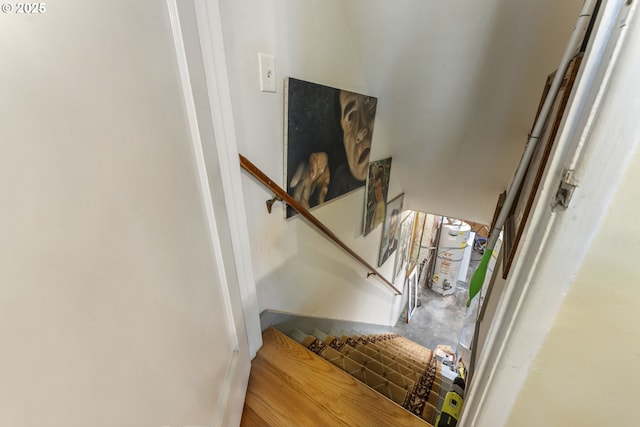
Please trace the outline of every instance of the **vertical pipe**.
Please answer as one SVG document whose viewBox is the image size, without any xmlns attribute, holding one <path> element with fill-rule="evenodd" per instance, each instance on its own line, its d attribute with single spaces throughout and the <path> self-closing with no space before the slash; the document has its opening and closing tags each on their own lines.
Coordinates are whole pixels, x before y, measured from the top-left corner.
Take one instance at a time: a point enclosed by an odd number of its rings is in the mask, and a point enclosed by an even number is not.
<svg viewBox="0 0 640 427">
<path fill-rule="evenodd" d="M 583 34 L 590 21 L 592 11 L 596 0 L 586 0 L 581 11 L 576 24 L 550 88 L 537 119 L 518 166 L 513 180 L 507 193 L 504 204 L 501 210 L 487 245 L 488 250 L 493 251 L 501 230 L 514 201 L 515 197 L 522 182 L 542 130 L 556 97 L 570 61 L 577 52 L 582 44 L 580 38 Z"/>
<path fill-rule="evenodd" d="M 582 44 L 580 38 L 584 33 L 590 21 L 592 11 L 597 0 L 586 0 L 581 11 L 557 70 L 546 98 L 541 109 L 516 171 L 514 178 L 507 192 L 506 197 L 486 246 L 485 253 L 471 280 L 469 290 L 469 297 L 467 307 L 482 287 L 485 279 L 487 266 L 507 217 L 510 211 L 524 177 L 542 130 L 551 110 L 569 64 L 571 60 L 579 50 Z"/>
</svg>

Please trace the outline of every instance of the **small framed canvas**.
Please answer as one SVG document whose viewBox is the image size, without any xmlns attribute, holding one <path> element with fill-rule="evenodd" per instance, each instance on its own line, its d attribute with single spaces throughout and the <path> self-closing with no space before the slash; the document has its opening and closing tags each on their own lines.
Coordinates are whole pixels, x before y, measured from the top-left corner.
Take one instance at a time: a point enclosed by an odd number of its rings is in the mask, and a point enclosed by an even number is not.
<svg viewBox="0 0 640 427">
<path fill-rule="evenodd" d="M 387 203 L 380 248 L 378 264 L 380 268 L 384 263 L 396 250 L 398 246 L 399 232 L 399 224 L 403 207 L 404 192 Z"/>
<path fill-rule="evenodd" d="M 400 229 L 399 246 L 399 250 L 396 256 L 394 267 L 394 272 L 393 276 L 395 280 L 399 275 L 403 275 L 403 280 L 406 275 L 407 267 L 409 262 L 411 243 L 413 234 L 415 211 L 410 211 L 402 220 Z"/>
<path fill-rule="evenodd" d="M 363 234 L 366 236 L 376 227 L 384 221 L 391 166 L 391 158 L 375 161 L 370 163 L 369 167 L 365 197 Z"/>
<path fill-rule="evenodd" d="M 420 248 L 426 220 L 427 214 L 422 212 L 416 212 L 416 215 L 412 240 L 410 254 L 410 266 L 416 263 L 419 257 Z"/>
</svg>

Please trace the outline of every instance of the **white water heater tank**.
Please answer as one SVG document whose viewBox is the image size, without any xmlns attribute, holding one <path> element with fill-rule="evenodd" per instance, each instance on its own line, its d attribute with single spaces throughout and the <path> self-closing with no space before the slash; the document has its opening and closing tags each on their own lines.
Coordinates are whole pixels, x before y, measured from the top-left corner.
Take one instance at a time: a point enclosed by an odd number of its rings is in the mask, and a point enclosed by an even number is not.
<svg viewBox="0 0 640 427">
<path fill-rule="evenodd" d="M 431 282 L 431 289 L 436 292 L 445 295 L 454 294 L 465 250 L 471 229 L 470 225 L 459 220 L 449 221 L 445 219 L 446 222 L 442 224 L 434 272 Z"/>
</svg>

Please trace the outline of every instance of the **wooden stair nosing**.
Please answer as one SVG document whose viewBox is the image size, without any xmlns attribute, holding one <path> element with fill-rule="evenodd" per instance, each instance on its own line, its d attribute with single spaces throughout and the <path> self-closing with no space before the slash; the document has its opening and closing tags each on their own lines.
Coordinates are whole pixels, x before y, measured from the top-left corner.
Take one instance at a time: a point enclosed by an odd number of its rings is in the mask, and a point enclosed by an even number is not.
<svg viewBox="0 0 640 427">
<path fill-rule="evenodd" d="M 392 360 L 399 365 L 400 365 L 417 373 L 424 371 L 427 366 L 420 366 L 413 363 L 383 348 L 382 348 L 374 343 L 369 343 L 364 346 L 377 351 L 381 355 L 387 358 Z"/>
<path fill-rule="evenodd" d="M 416 364 L 425 365 L 429 364 L 430 356 L 426 358 L 416 353 L 409 350 L 402 346 L 395 344 L 390 341 L 383 341 L 378 343 L 391 351 L 394 351 L 404 356 L 410 360 L 414 361 Z"/>
<path fill-rule="evenodd" d="M 423 355 L 422 358 L 426 359 L 430 359 L 431 355 L 433 354 L 433 350 L 420 345 L 404 337 L 399 337 L 391 341 L 395 345 L 400 346 L 411 352 L 413 354 L 418 354 Z"/>
<path fill-rule="evenodd" d="M 435 406 L 428 402 L 426 402 L 422 413 L 422 418 L 426 421 L 430 423 L 434 423 L 435 422 L 436 414 L 437 410 Z"/>
<path fill-rule="evenodd" d="M 345 345 L 340 352 L 362 365 L 370 369 L 379 375 L 390 380 L 405 390 L 410 391 L 415 384 L 415 380 L 405 376 L 401 373 L 383 364 L 367 355 L 348 345 Z"/>
<path fill-rule="evenodd" d="M 427 365 L 425 364 L 420 364 L 416 363 L 412 360 L 408 359 L 403 356 L 388 349 L 378 343 L 369 343 L 367 345 L 378 350 L 382 354 L 413 370 L 424 370 Z"/>
<path fill-rule="evenodd" d="M 424 370 L 413 367 L 408 366 L 400 361 L 392 358 L 386 355 L 373 346 L 362 344 L 358 344 L 355 348 L 360 351 L 364 353 L 377 360 L 386 366 L 398 366 L 391 368 L 403 374 L 404 375 L 408 376 L 408 372 L 413 372 L 419 376 Z"/>
<path fill-rule="evenodd" d="M 258 413 L 249 405 L 245 402 L 242 415 L 240 427 L 262 427 L 269 424 L 268 422 L 258 415 Z"/>
<path fill-rule="evenodd" d="M 390 379 L 383 377 L 348 357 L 344 354 L 328 346 L 320 354 L 329 361 L 376 391 L 400 405 L 405 401 L 407 394 L 410 390 L 406 390 L 401 386 L 396 384 Z"/>
</svg>

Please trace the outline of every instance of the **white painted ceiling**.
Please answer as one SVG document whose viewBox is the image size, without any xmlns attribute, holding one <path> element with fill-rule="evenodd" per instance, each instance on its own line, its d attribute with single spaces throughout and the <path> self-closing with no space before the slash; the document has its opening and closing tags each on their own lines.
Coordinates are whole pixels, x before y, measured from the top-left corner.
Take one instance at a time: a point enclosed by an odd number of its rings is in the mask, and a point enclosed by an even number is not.
<svg viewBox="0 0 640 427">
<path fill-rule="evenodd" d="M 533 122 L 546 76 L 557 67 L 583 2 L 579 0 L 342 0 L 342 4 L 368 88 L 379 99 L 376 124 L 382 120 L 385 126 L 377 126 L 373 137 L 389 139 L 393 158 L 392 172 L 405 192 L 405 207 L 412 209 L 487 223 L 491 220 L 498 195 L 507 188 L 515 170 Z"/>
</svg>

